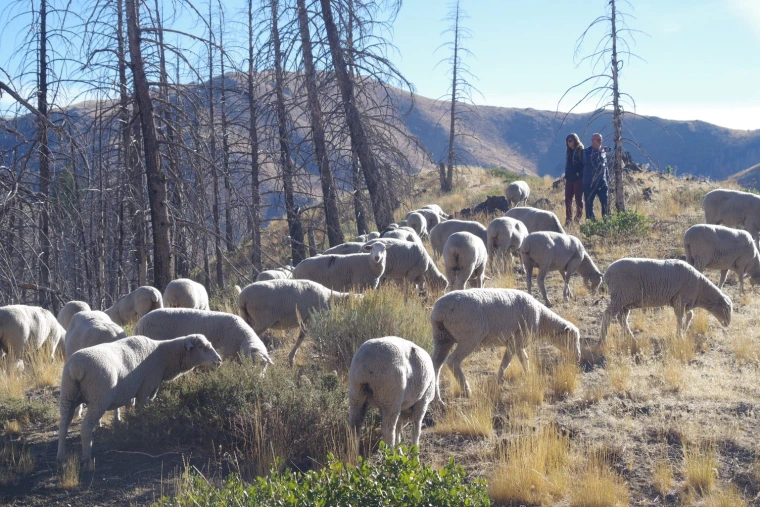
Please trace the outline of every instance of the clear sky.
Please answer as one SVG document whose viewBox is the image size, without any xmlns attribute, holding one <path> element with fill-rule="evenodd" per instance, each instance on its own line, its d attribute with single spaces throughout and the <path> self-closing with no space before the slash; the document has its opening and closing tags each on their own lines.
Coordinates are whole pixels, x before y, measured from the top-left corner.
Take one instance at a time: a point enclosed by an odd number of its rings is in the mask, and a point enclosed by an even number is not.
<svg viewBox="0 0 760 507">
<path fill-rule="evenodd" d="M 630 28 L 644 31 L 648 35 L 637 35 L 634 51 L 646 61 L 632 60 L 622 70 L 621 89 L 637 99 L 637 112 L 670 119 L 701 120 L 736 129 L 760 129 L 760 0 L 631 0 L 631 4 L 620 6 L 634 15 L 629 20 Z M 468 62 L 482 96 L 475 95 L 476 104 L 554 110 L 560 97 L 567 88 L 591 75 L 590 64 L 575 65 L 574 44 L 588 24 L 605 11 L 606 0 L 533 0 L 529 1 L 495 0 L 462 0 L 461 5 L 469 17 L 463 22 L 473 33 L 466 45 L 475 55 Z M 451 5 L 447 0 L 404 0 L 391 34 L 398 51 L 390 56 L 421 95 L 438 99 L 449 87 L 446 64 L 435 64 L 449 55 L 444 48 L 435 50 L 450 37 L 442 33 L 450 23 L 444 19 Z M 12 26 L 5 26 L 0 34 L 0 65 L 9 64 L 7 48 L 19 40 Z M 238 12 L 244 5 L 243 0 L 223 0 L 228 13 Z M 567 110 L 575 101 L 567 100 L 560 105 L 560 110 Z M 598 31 L 585 47 L 591 51 L 597 39 Z M 0 105 L 7 106 L 11 98 L 4 96 Z M 578 112 L 591 110 L 594 105 L 586 104 Z"/>
</svg>

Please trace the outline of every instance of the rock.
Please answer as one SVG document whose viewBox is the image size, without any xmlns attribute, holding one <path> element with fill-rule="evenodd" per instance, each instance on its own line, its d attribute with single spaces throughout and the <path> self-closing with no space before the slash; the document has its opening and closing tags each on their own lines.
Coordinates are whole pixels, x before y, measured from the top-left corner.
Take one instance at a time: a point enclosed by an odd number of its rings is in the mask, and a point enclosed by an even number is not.
<svg viewBox="0 0 760 507">
<path fill-rule="evenodd" d="M 533 205 L 533 207 L 545 210 L 547 210 L 551 211 L 553 208 L 552 202 L 548 199 L 546 198 L 541 198 L 536 201 Z"/>
<path fill-rule="evenodd" d="M 457 215 L 460 218 L 466 218 L 477 214 L 484 213 L 488 215 L 492 215 L 500 212 L 504 213 L 509 210 L 509 204 L 505 196 L 488 196 L 486 200 L 477 205 L 473 208 L 466 208 L 461 210 Z"/>
</svg>

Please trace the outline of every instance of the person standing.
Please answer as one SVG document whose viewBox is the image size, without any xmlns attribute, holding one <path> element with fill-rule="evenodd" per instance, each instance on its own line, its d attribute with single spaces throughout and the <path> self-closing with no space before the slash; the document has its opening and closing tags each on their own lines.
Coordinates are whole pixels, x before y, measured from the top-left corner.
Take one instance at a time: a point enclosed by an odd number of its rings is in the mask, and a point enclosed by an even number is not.
<svg viewBox="0 0 760 507">
<path fill-rule="evenodd" d="M 584 167 L 583 174 L 583 189 L 585 201 L 586 215 L 586 220 L 596 220 L 593 209 L 595 197 L 598 197 L 601 205 L 603 219 L 609 212 L 608 207 L 608 169 L 606 153 L 610 148 L 602 146 L 602 135 L 595 132 L 592 136 L 592 141 L 591 146 L 584 149 L 583 154 Z"/>
<path fill-rule="evenodd" d="M 575 199 L 577 210 L 575 220 L 580 222 L 583 212 L 583 178 L 584 166 L 583 153 L 584 147 L 576 133 L 571 133 L 566 139 L 565 191 L 566 220 L 565 225 L 568 225 L 573 219 L 572 206 L 573 199 Z"/>
</svg>

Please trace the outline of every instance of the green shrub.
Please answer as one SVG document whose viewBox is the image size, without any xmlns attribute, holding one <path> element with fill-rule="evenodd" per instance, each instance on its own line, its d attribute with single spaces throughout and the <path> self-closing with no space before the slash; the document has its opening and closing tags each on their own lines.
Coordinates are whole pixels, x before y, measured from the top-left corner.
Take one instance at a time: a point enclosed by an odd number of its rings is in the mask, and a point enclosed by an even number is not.
<svg viewBox="0 0 760 507">
<path fill-rule="evenodd" d="M 639 238 L 648 232 L 651 226 L 651 220 L 644 216 L 633 211 L 608 214 L 602 221 L 588 220 L 580 226 L 580 230 L 586 236 L 599 236 L 607 238 L 620 239 L 624 239 Z"/>
<path fill-rule="evenodd" d="M 158 507 L 181 506 L 225 506 L 230 505 L 268 507 L 325 506 L 421 507 L 425 506 L 448 507 L 477 507 L 490 505 L 483 481 L 477 480 L 468 485 L 463 468 L 451 459 L 443 469 L 437 471 L 420 463 L 416 448 L 408 450 L 402 446 L 395 450 L 382 446 L 378 463 L 360 459 L 357 467 L 342 463 L 331 456 L 327 466 L 319 471 L 312 471 L 305 474 L 295 473 L 288 469 L 280 473 L 275 471 L 268 478 L 260 478 L 250 485 L 246 485 L 236 476 L 229 477 L 220 488 L 213 486 L 197 473 L 185 472 L 178 482 L 178 495 L 173 498 L 164 497 L 154 505 Z"/>
<path fill-rule="evenodd" d="M 57 405 L 38 399 L 21 399 L 8 397 L 0 400 L 0 428 L 2 428 L 10 421 L 16 420 L 24 425 L 29 424 L 36 424 L 45 425 L 50 424 L 58 420 L 59 414 Z"/>
</svg>

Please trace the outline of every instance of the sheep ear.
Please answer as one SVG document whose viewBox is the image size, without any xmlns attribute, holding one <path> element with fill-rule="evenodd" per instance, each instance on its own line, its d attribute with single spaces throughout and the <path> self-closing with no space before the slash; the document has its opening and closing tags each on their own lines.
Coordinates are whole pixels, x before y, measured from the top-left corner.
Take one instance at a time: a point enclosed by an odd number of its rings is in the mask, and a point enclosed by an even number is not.
<svg viewBox="0 0 760 507">
<path fill-rule="evenodd" d="M 188 351 L 192 350 L 195 346 L 195 338 L 189 338 L 185 340 L 185 347 L 187 351 Z"/>
<path fill-rule="evenodd" d="M 366 252 L 370 252 L 372 249 L 372 245 L 363 245 L 362 247 L 362 251 Z"/>
</svg>

